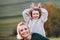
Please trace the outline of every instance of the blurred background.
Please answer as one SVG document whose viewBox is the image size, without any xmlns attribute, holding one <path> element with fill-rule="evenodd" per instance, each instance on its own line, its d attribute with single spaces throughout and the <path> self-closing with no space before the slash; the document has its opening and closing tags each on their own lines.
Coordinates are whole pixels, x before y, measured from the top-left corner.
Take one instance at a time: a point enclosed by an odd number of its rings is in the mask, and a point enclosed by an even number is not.
<svg viewBox="0 0 60 40">
<path fill-rule="evenodd" d="M 34 2 L 36 6 L 39 2 L 45 3 L 44 4 L 44 8 L 46 8 L 49 14 L 48 19 L 48 20 L 45 25 L 46 35 L 50 40 L 60 40 L 60 0 L 0 0 L 0 40 L 18 40 L 16 37 L 16 33 L 17 35 L 16 30 L 17 24 L 21 21 L 23 21 L 22 12 L 24 9 L 29 8 L 31 3 Z"/>
</svg>

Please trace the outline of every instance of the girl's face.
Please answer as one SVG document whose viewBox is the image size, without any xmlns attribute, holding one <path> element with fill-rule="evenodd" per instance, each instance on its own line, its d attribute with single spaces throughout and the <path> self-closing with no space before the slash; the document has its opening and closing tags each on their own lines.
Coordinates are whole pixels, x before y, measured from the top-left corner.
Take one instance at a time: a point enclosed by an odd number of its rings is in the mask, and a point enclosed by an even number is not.
<svg viewBox="0 0 60 40">
<path fill-rule="evenodd" d="M 32 18 L 35 19 L 39 19 L 39 14 L 40 16 L 39 11 L 33 10 L 32 13 Z"/>
<path fill-rule="evenodd" d="M 20 35 L 24 38 L 28 37 L 30 35 L 30 31 L 28 27 L 26 26 L 28 25 L 21 25 L 19 31 Z"/>
</svg>

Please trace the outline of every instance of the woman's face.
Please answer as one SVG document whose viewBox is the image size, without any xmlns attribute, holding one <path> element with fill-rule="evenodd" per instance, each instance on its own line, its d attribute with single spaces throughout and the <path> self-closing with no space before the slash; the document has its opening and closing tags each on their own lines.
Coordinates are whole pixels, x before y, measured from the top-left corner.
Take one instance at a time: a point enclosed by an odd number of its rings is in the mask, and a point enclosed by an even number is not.
<svg viewBox="0 0 60 40">
<path fill-rule="evenodd" d="M 19 31 L 20 35 L 24 38 L 28 37 L 30 35 L 30 31 L 28 27 L 26 26 L 28 25 L 21 25 Z"/>
<path fill-rule="evenodd" d="M 39 11 L 35 10 L 33 10 L 32 13 L 32 18 L 34 19 L 38 19 L 39 17 Z"/>
</svg>

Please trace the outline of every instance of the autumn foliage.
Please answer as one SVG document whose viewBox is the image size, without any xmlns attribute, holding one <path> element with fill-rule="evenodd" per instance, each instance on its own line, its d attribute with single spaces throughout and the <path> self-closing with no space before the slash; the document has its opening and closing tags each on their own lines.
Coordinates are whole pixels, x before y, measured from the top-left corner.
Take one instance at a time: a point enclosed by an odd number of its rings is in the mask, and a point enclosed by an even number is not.
<svg viewBox="0 0 60 40">
<path fill-rule="evenodd" d="M 51 3 L 47 3 L 44 7 L 47 9 L 48 13 L 49 17 L 48 15 L 48 20 L 45 25 L 46 35 L 50 37 L 51 36 L 59 37 L 60 35 L 60 8 L 57 6 Z"/>
</svg>

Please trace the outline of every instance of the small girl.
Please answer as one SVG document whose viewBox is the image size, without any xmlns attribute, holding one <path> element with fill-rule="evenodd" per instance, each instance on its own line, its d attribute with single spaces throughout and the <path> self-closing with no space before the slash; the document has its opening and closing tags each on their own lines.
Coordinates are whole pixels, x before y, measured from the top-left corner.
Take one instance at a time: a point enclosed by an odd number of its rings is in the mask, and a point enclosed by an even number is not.
<svg viewBox="0 0 60 40">
<path fill-rule="evenodd" d="M 41 34 L 41 35 L 46 37 L 44 28 L 44 24 L 47 20 L 48 16 L 48 13 L 46 9 L 42 8 L 33 8 L 32 10 L 30 9 L 25 9 L 23 12 L 23 17 L 24 19 L 28 24 L 29 25 L 32 32 L 35 33 Z"/>
</svg>

